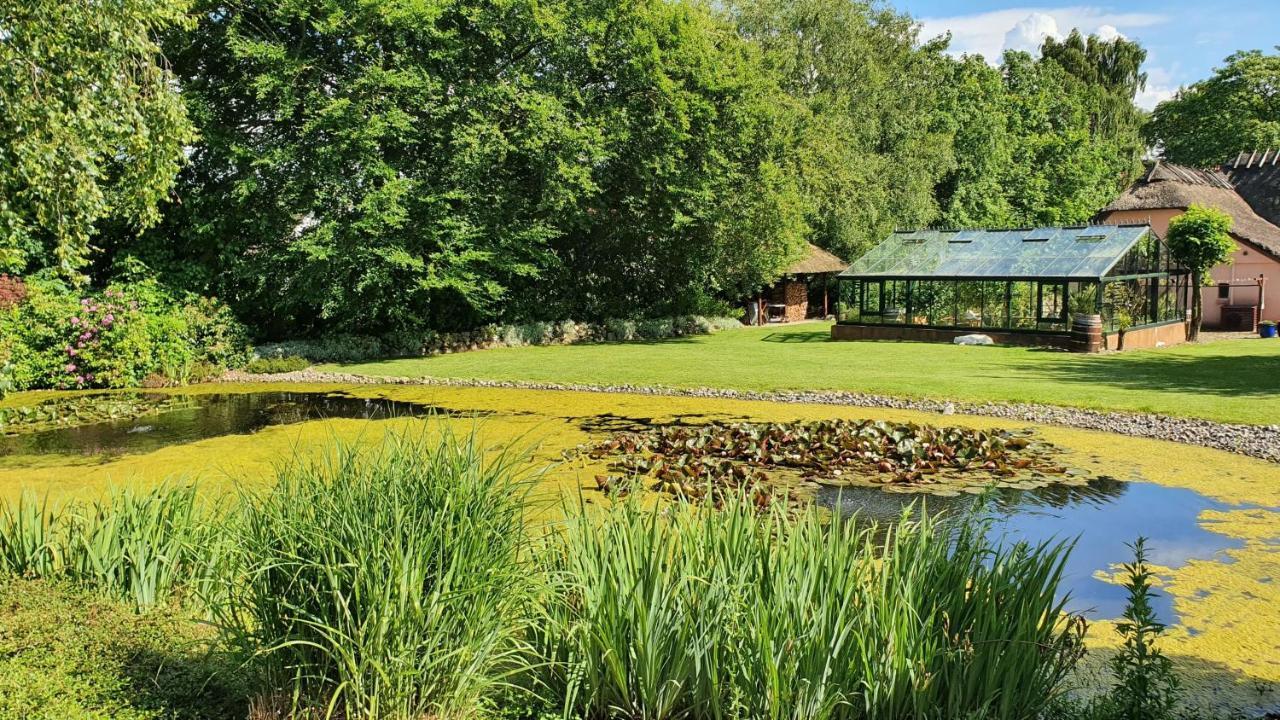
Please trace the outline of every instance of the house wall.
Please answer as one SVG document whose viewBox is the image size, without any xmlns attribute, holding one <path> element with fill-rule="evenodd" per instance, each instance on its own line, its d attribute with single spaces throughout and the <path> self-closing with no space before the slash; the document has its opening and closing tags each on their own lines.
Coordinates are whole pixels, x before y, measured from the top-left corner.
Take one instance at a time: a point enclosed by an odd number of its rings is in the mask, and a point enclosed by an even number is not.
<svg viewBox="0 0 1280 720">
<path fill-rule="evenodd" d="M 1213 285 L 1202 289 L 1204 327 L 1217 327 L 1221 320 L 1221 308 L 1226 305 L 1257 305 L 1259 301 L 1258 279 L 1263 278 L 1262 304 L 1259 319 L 1280 322 L 1280 263 L 1248 246 L 1237 241 L 1232 263 L 1218 266 L 1211 271 Z M 1106 214 L 1105 221 L 1112 223 L 1149 223 L 1162 238 L 1167 232 L 1169 220 L 1183 213 L 1182 209 L 1158 209 L 1153 210 L 1115 211 Z M 1217 283 L 1232 283 L 1227 300 L 1219 299 Z"/>
</svg>

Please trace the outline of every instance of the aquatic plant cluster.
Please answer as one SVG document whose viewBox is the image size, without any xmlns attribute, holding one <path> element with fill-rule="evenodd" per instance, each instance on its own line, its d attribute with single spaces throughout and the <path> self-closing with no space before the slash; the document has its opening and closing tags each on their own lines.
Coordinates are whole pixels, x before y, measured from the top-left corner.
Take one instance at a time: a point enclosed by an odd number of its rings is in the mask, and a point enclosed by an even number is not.
<svg viewBox="0 0 1280 720">
<path fill-rule="evenodd" d="M 0 435 L 10 435 L 34 432 L 61 427 L 71 427 L 107 421 L 129 419 L 168 411 L 190 403 L 189 399 L 167 394 L 114 393 L 110 394 L 95 394 L 60 397 L 33 405 L 22 405 L 0 408 Z"/>
<path fill-rule="evenodd" d="M 625 477 L 603 476 L 596 479 L 602 490 L 626 489 L 626 478 L 642 477 L 654 480 L 654 489 L 690 498 L 710 496 L 718 499 L 724 489 L 752 488 L 770 483 L 770 472 L 798 473 L 802 478 L 826 482 L 857 475 L 879 484 L 916 487 L 961 479 L 980 483 L 1065 475 L 1068 470 L 1056 460 L 1056 449 L 1032 434 L 869 420 L 833 420 L 803 423 L 714 423 L 702 425 L 667 425 L 636 432 L 620 433 L 588 450 L 590 457 L 611 460 L 610 469 L 623 473 Z"/>
<path fill-rule="evenodd" d="M 885 527 L 774 506 L 763 513 L 744 495 L 716 507 L 679 502 L 657 511 L 632 498 L 602 515 L 579 506 L 568 524 L 537 531 L 526 526 L 524 459 L 445 432 L 431 437 L 390 435 L 381 447 L 346 445 L 282 466 L 270 489 L 217 512 L 194 512 L 189 489 L 171 487 L 53 513 L 29 497 L 0 516 L 0 571 L 9 576 L 58 578 L 148 607 L 183 600 L 214 621 L 248 681 L 259 716 L 404 718 L 502 715 L 510 717 L 931 718 L 1027 718 L 1053 700 L 1080 655 L 1084 623 L 1065 614 L 1059 591 L 1067 545 L 994 542 L 976 518 L 900 520 Z"/>
</svg>

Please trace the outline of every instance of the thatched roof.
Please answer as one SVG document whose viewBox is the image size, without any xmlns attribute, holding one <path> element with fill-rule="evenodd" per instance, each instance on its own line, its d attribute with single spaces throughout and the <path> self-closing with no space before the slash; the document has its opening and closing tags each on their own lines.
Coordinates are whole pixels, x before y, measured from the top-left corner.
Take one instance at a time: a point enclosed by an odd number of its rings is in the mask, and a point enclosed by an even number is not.
<svg viewBox="0 0 1280 720">
<path fill-rule="evenodd" d="M 1231 182 L 1237 192 L 1246 200 L 1256 213 L 1274 225 L 1280 226 L 1280 150 L 1272 150 L 1268 150 L 1240 153 L 1235 159 L 1221 166 L 1222 172 Z"/>
<path fill-rule="evenodd" d="M 810 243 L 805 257 L 792 265 L 786 270 L 784 274 L 795 275 L 838 273 L 844 271 L 849 264 L 833 254 L 817 246 Z"/>
<path fill-rule="evenodd" d="M 1236 190 L 1227 176 L 1219 170 L 1202 170 L 1156 161 L 1142 178 L 1134 183 L 1101 212 L 1168 209 L 1185 209 L 1194 204 L 1213 207 L 1225 212 L 1233 218 L 1232 236 L 1275 258 L 1280 260 L 1280 228 L 1258 215 Z"/>
</svg>

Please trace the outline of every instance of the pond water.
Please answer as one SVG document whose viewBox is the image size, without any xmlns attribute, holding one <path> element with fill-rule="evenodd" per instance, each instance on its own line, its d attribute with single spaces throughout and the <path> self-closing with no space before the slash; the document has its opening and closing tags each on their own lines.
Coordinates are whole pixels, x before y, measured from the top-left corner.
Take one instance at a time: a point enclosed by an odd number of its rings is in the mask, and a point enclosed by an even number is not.
<svg viewBox="0 0 1280 720">
<path fill-rule="evenodd" d="M 68 455 L 96 457 L 105 461 L 122 455 L 149 452 L 168 446 L 228 435 L 251 433 L 269 426 L 294 424 L 316 420 L 340 418 L 379 420 L 397 417 L 420 417 L 432 414 L 458 414 L 438 406 L 378 398 L 361 398 L 339 393 L 303 392 L 260 392 L 248 393 L 174 395 L 143 395 L 138 400 L 164 403 L 160 411 L 133 418 L 107 420 L 0 437 L 0 467 L 27 455 Z"/>
<path fill-rule="evenodd" d="M 1123 609 L 1126 597 L 1122 587 L 1096 578 L 1095 573 L 1108 571 L 1131 555 L 1125 544 L 1142 535 L 1149 538 L 1153 563 L 1176 569 L 1192 558 L 1230 562 L 1224 551 L 1241 547 L 1243 541 L 1208 529 L 1198 519 L 1205 511 L 1246 509 L 1251 506 L 1225 504 L 1189 489 L 1145 482 L 1098 478 L 1085 485 L 1057 485 L 1031 490 L 1001 488 L 985 500 L 994 520 L 993 531 L 1011 539 L 1041 540 L 1064 539 L 1076 542 L 1066 568 L 1072 610 L 1097 618 L 1117 617 Z M 133 399 L 154 401 L 161 410 L 130 419 L 116 419 L 0 437 L 0 468 L 20 468 L 34 456 L 98 463 L 221 436 L 250 434 L 267 427 L 338 418 L 376 420 L 433 415 L 474 417 L 494 414 L 486 410 L 457 410 L 426 402 L 360 397 L 340 392 L 270 392 L 132 395 Z M 897 519 L 906 504 L 921 499 L 920 495 L 892 493 L 866 487 L 820 488 L 817 502 L 841 511 L 886 521 Z M 593 437 L 646 427 L 652 420 L 603 412 L 574 417 L 575 425 Z M 968 494 L 955 497 L 927 496 L 928 511 L 954 513 L 971 510 L 984 499 Z M 1171 597 L 1161 591 L 1153 601 L 1163 621 L 1178 622 Z M 667 421 L 696 422 L 704 416 L 683 414 Z M 505 418 L 525 414 L 508 408 L 498 413 Z"/>
<path fill-rule="evenodd" d="M 1069 609 L 1095 619 L 1119 617 L 1126 604 L 1126 590 L 1117 584 L 1097 578 L 1094 573 L 1110 571 L 1113 564 L 1128 560 L 1132 554 L 1126 545 L 1140 536 L 1147 537 L 1151 563 L 1173 569 L 1192 559 L 1231 562 L 1226 550 L 1243 547 L 1243 541 L 1208 530 L 1197 519 L 1207 510 L 1238 510 L 1252 507 L 1219 502 L 1191 490 L 1143 482 L 1099 478 L 1081 486 L 1053 486 L 1032 490 L 998 489 L 985 499 L 975 495 L 926 498 L 927 512 L 953 514 L 976 511 L 987 513 L 993 519 L 993 530 L 1002 540 L 1038 542 L 1046 540 L 1067 540 L 1075 543 L 1065 567 L 1065 578 L 1070 594 Z M 885 521 L 896 519 L 917 496 L 856 487 L 821 489 L 817 502 L 842 512 Z M 1157 591 L 1152 602 L 1162 621 L 1171 624 L 1179 621 L 1169 594 Z"/>
</svg>

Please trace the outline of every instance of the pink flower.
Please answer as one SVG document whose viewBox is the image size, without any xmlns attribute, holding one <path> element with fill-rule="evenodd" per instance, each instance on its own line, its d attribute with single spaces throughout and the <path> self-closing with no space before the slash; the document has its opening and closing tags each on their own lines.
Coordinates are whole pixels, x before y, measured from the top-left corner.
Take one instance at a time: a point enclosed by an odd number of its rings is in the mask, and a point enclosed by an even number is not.
<svg viewBox="0 0 1280 720">
<path fill-rule="evenodd" d="M 113 314 L 109 313 L 102 319 L 102 324 L 105 326 L 110 326 L 114 322 L 114 318 Z"/>
<path fill-rule="evenodd" d="M 94 379 L 94 374 L 90 373 L 85 376 L 85 377 L 88 381 L 92 382 Z"/>
<path fill-rule="evenodd" d="M 76 348 L 68 347 L 67 350 L 67 354 L 72 357 L 77 356 L 78 352 Z"/>
<path fill-rule="evenodd" d="M 85 376 L 81 375 L 77 375 L 76 378 L 76 382 L 79 384 L 83 384 L 85 380 Z"/>
<path fill-rule="evenodd" d="M 82 298 L 79 303 L 83 306 L 87 306 L 90 302 L 88 298 Z"/>
<path fill-rule="evenodd" d="M 79 317 L 77 316 L 73 316 L 70 320 L 70 325 L 75 326 L 79 325 L 80 321 L 81 321 Z"/>
<path fill-rule="evenodd" d="M 77 367 L 74 363 L 68 363 L 65 367 L 66 372 L 71 373 L 76 371 Z"/>
</svg>

